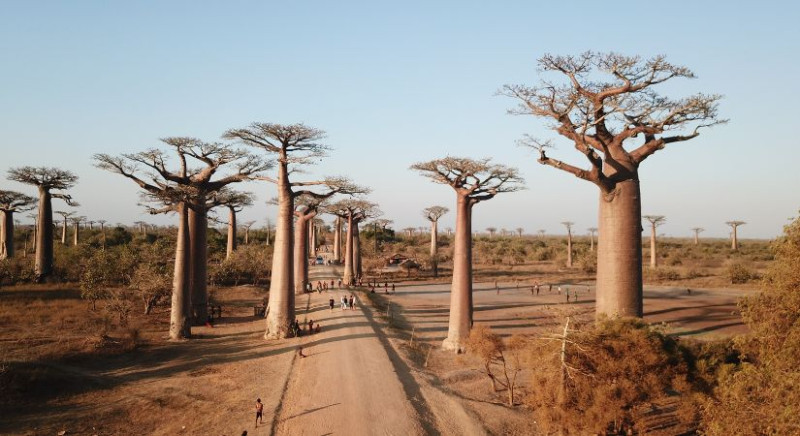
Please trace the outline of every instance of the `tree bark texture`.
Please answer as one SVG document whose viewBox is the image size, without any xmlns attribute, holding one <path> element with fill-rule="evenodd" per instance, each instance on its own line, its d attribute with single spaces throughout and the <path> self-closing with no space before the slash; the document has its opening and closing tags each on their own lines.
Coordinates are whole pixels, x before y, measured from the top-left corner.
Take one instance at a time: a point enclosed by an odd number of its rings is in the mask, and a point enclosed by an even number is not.
<svg viewBox="0 0 800 436">
<path fill-rule="evenodd" d="M 61 243 L 62 245 L 66 245 L 67 237 L 68 222 L 66 217 L 65 216 L 62 224 Z"/>
<path fill-rule="evenodd" d="M 652 222 L 651 226 L 650 249 L 650 268 L 657 268 L 656 243 L 656 224 Z"/>
<path fill-rule="evenodd" d="M 73 246 L 77 246 L 79 244 L 80 230 L 80 223 L 76 220 L 73 224 Z"/>
<path fill-rule="evenodd" d="M 600 193 L 599 210 L 599 223 L 596 310 L 598 316 L 630 316 L 641 317 L 643 312 L 642 301 L 641 200 L 639 182 L 638 178 L 619 182 L 609 194 Z"/>
<path fill-rule="evenodd" d="M 288 176 L 285 152 L 281 152 L 277 182 L 278 202 L 278 214 L 276 223 L 273 258 L 265 336 L 266 339 L 278 339 L 287 337 L 289 332 L 289 324 L 294 321 L 294 301 L 293 222 L 294 200 Z"/>
<path fill-rule="evenodd" d="M 431 221 L 431 230 L 430 253 L 431 265 L 433 277 L 438 277 L 438 259 L 437 255 L 438 241 L 438 221 L 433 220 L 435 221 Z"/>
<path fill-rule="evenodd" d="M 39 281 L 51 275 L 53 267 L 53 222 L 51 200 L 51 196 L 50 191 L 39 186 L 39 198 L 37 224 L 38 228 L 36 243 L 35 270 L 36 280 Z"/>
<path fill-rule="evenodd" d="M 207 211 L 205 207 L 205 198 L 198 198 L 198 202 L 190 207 L 188 213 L 190 249 L 190 282 L 192 309 L 192 321 L 194 325 L 203 325 L 208 319 L 207 307 L 208 303 L 207 274 Z"/>
<path fill-rule="evenodd" d="M 572 240 L 571 229 L 568 228 L 567 260 L 567 267 L 571 268 L 573 265 L 573 255 Z"/>
<path fill-rule="evenodd" d="M 184 204 L 180 204 L 177 209 L 179 218 L 173 278 L 173 285 L 171 302 L 169 338 L 173 340 L 183 339 L 191 337 L 191 291 L 189 286 L 190 278 L 190 244 L 188 226 L 188 207 Z"/>
<path fill-rule="evenodd" d="M 13 258 L 14 256 L 14 228 L 13 211 L 0 211 L 0 218 L 3 222 L 0 222 L 0 259 Z"/>
<path fill-rule="evenodd" d="M 309 225 L 316 213 L 305 214 L 301 212 L 296 214 L 297 218 L 294 229 L 294 291 L 295 295 L 303 294 L 307 288 L 308 284 L 308 269 L 309 255 L 308 251 L 309 231 Z"/>
<path fill-rule="evenodd" d="M 230 258 L 237 247 L 236 232 L 236 213 L 233 207 L 229 207 L 229 215 L 227 237 L 226 255 L 226 259 Z"/>
<path fill-rule="evenodd" d="M 451 287 L 451 292 L 448 334 L 442 345 L 444 349 L 463 353 L 472 324 L 472 234 L 471 226 L 472 200 L 463 195 L 458 195 L 453 260 L 453 275 Z"/>
<path fill-rule="evenodd" d="M 353 282 L 354 273 L 353 256 L 353 218 L 351 213 L 347 219 L 347 232 L 345 238 L 345 249 L 343 278 L 343 282 L 350 286 Z"/>
<path fill-rule="evenodd" d="M 341 262 L 341 245 L 342 221 L 341 217 L 337 216 L 335 222 L 334 230 L 333 253 L 334 260 L 337 264 Z"/>
<path fill-rule="evenodd" d="M 732 226 L 731 243 L 731 249 L 735 251 L 738 250 L 737 228 L 737 227 L 738 226 Z"/>
<path fill-rule="evenodd" d="M 360 239 L 359 224 L 360 220 L 353 220 L 352 244 L 353 260 L 353 269 L 354 277 L 357 278 L 363 277 L 362 259 L 361 255 L 360 244 Z"/>
</svg>

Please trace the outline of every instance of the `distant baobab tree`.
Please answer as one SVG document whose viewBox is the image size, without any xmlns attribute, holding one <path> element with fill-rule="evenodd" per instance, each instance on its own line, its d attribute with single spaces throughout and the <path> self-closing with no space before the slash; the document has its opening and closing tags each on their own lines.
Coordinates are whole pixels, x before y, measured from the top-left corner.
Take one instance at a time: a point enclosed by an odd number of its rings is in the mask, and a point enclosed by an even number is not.
<svg viewBox="0 0 800 436">
<path fill-rule="evenodd" d="M 417 230 L 413 227 L 407 227 L 403 229 L 407 237 L 413 237 L 414 233 Z"/>
<path fill-rule="evenodd" d="M 102 220 L 97 220 L 97 223 L 100 224 L 101 235 L 102 237 L 102 243 L 104 249 L 106 245 L 106 236 L 104 224 L 108 221 L 106 220 L 100 219 Z"/>
<path fill-rule="evenodd" d="M 544 238 L 546 234 L 546 230 L 542 229 L 540 229 L 536 232 L 539 234 L 540 239 L 544 239 Z"/>
<path fill-rule="evenodd" d="M 498 164 L 492 164 L 489 159 L 474 160 L 468 158 L 446 157 L 444 158 L 414 164 L 410 168 L 437 183 L 448 185 L 453 188 L 456 194 L 456 226 L 453 259 L 453 276 L 451 288 L 451 296 L 448 335 L 443 344 L 443 348 L 459 352 L 463 351 L 472 325 L 472 210 L 475 204 L 491 199 L 500 193 L 513 192 L 521 189 L 523 181 L 516 169 Z"/>
<path fill-rule="evenodd" d="M 257 221 L 247 221 L 243 223 L 242 222 L 242 226 L 245 230 L 244 240 L 244 244 L 247 245 L 249 244 L 249 234 L 252 227 L 256 222 Z"/>
<path fill-rule="evenodd" d="M 289 179 L 301 166 L 317 163 L 330 148 L 320 142 L 326 136 L 324 131 L 301 124 L 286 125 L 256 122 L 247 127 L 228 130 L 223 138 L 237 140 L 244 144 L 259 149 L 276 158 L 277 174 L 273 177 L 262 176 L 257 179 L 276 184 L 278 213 L 276 226 L 268 306 L 269 310 L 266 316 L 265 339 L 278 339 L 288 337 L 290 323 L 294 321 L 294 272 L 294 226 L 295 199 L 302 195 L 308 195 L 315 197 L 336 193 L 348 194 L 351 183 L 345 178 L 326 178 L 310 181 L 299 181 Z M 324 190 L 317 193 L 314 188 Z M 297 188 L 312 187 L 305 189 Z"/>
<path fill-rule="evenodd" d="M 274 230 L 274 226 L 271 223 L 269 217 L 268 219 L 267 217 L 266 222 L 264 229 L 266 233 L 266 240 L 265 244 L 266 246 L 270 246 L 271 244 L 272 232 Z"/>
<path fill-rule="evenodd" d="M 566 221 L 561 223 L 567 228 L 567 259 L 566 266 L 570 268 L 573 266 L 573 257 L 572 238 L 571 229 L 574 224 L 573 222 Z"/>
<path fill-rule="evenodd" d="M 657 268 L 656 237 L 656 228 L 664 223 L 666 220 L 665 216 L 655 215 L 646 215 L 642 217 L 642 218 L 648 221 L 651 225 L 650 250 L 650 268 Z"/>
<path fill-rule="evenodd" d="M 67 233 L 69 221 L 75 216 L 75 212 L 61 211 L 55 211 L 55 213 L 62 216 L 62 221 L 61 244 L 66 246 L 67 240 Z"/>
<path fill-rule="evenodd" d="M 53 263 L 53 235 L 52 198 L 62 199 L 69 205 L 74 205 L 70 196 L 64 193 L 51 191 L 55 190 L 62 191 L 73 187 L 78 180 L 78 176 L 69 171 L 50 167 L 35 167 L 27 166 L 10 169 L 8 173 L 10 180 L 38 187 L 38 210 L 37 225 L 38 229 L 35 247 L 36 252 L 35 261 L 35 274 L 37 283 L 52 275 Z"/>
<path fill-rule="evenodd" d="M 523 235 L 524 229 L 520 227 L 519 227 L 515 229 L 518 235 L 518 237 L 522 237 Z"/>
<path fill-rule="evenodd" d="M 144 221 L 135 221 L 134 224 L 135 225 L 137 226 L 141 235 L 145 236 L 146 234 L 146 229 L 147 223 Z"/>
<path fill-rule="evenodd" d="M 705 229 L 700 227 L 696 227 L 691 229 L 694 233 L 694 245 L 699 245 L 699 233 L 703 232 Z"/>
<path fill-rule="evenodd" d="M 674 100 L 657 92 L 656 86 L 674 79 L 696 77 L 688 68 L 670 64 L 662 55 L 645 60 L 637 56 L 625 56 L 615 53 L 586 53 L 575 56 L 544 55 L 538 62 L 543 75 L 553 73 L 564 79 L 560 83 L 544 77 L 539 86 L 505 85 L 500 93 L 518 99 L 521 104 L 511 113 L 532 115 L 553 122 L 552 129 L 571 143 L 590 162 L 587 170 L 545 155 L 550 142 L 527 137 L 520 142 L 539 150 L 539 163 L 559 169 L 596 185 L 600 192 L 596 312 L 613 316 L 642 316 L 641 203 L 639 167 L 644 160 L 668 144 L 690 140 L 700 135 L 698 129 L 726 122 L 717 118 L 718 95 L 699 94 Z"/>
<path fill-rule="evenodd" d="M 495 227 L 490 227 L 486 228 L 486 230 L 490 235 L 490 237 L 494 237 L 497 230 Z"/>
<path fill-rule="evenodd" d="M 731 249 L 735 251 L 738 250 L 738 245 L 737 230 L 739 226 L 746 224 L 747 222 L 736 220 L 726 222 L 727 225 L 731 227 L 732 230 L 731 235 Z"/>
<path fill-rule="evenodd" d="M 335 216 L 334 228 L 333 229 L 334 234 L 333 243 L 333 259 L 337 264 L 341 263 L 342 258 L 341 254 L 342 244 L 341 240 L 342 232 L 342 218 L 339 216 Z"/>
<path fill-rule="evenodd" d="M 590 251 L 594 251 L 594 241 L 595 235 L 598 229 L 594 227 L 591 227 L 587 229 L 590 233 Z"/>
<path fill-rule="evenodd" d="M 170 339 L 187 338 L 191 336 L 190 323 L 200 324 L 206 321 L 208 302 L 207 279 L 207 215 L 209 204 L 209 197 L 232 183 L 244 181 L 266 169 L 270 166 L 249 153 L 221 143 L 207 143 L 195 138 L 183 137 L 170 137 L 160 140 L 175 152 L 180 167 L 176 170 L 167 169 L 168 153 L 158 149 L 113 157 L 106 154 L 96 154 L 93 158 L 97 167 L 123 176 L 131 180 L 144 190 L 148 199 L 165 205 L 161 210 L 151 209 L 151 213 L 174 211 L 179 217 L 173 284 L 170 330 Z M 138 175 L 140 165 L 150 171 L 146 177 Z M 220 174 L 226 168 L 234 168 L 230 173 Z M 189 165 L 194 162 L 201 164 L 196 168 Z M 152 178 L 152 183 L 145 178 Z"/>
<path fill-rule="evenodd" d="M 87 218 L 84 216 L 75 216 L 70 218 L 73 224 L 73 246 L 77 246 L 79 244 L 80 232 L 80 224 Z"/>
<path fill-rule="evenodd" d="M 34 251 L 35 252 L 36 247 L 36 243 L 38 235 L 38 214 L 34 213 L 30 213 L 30 214 L 25 215 L 33 221 L 32 227 L 33 233 L 32 235 L 33 237 L 30 244 Z M 26 246 L 26 250 L 27 252 L 27 248 Z"/>
<path fill-rule="evenodd" d="M 376 204 L 360 199 L 349 199 L 347 200 L 341 200 L 327 207 L 328 212 L 339 216 L 347 222 L 347 233 L 345 239 L 345 248 L 344 261 L 343 282 L 351 286 L 362 271 L 360 271 L 361 260 L 359 234 L 359 223 L 364 220 L 376 217 L 381 214 Z"/>
<path fill-rule="evenodd" d="M 325 200 L 308 196 L 301 196 L 295 199 L 295 213 L 296 221 L 294 227 L 294 287 L 294 295 L 300 295 L 307 289 L 308 283 L 309 234 L 310 225 L 318 213 L 320 207 Z"/>
<path fill-rule="evenodd" d="M 429 253 L 431 261 L 431 268 L 433 277 L 438 277 L 438 220 L 450 210 L 448 208 L 441 206 L 431 206 L 423 210 L 423 215 L 427 220 L 431 222 L 431 227 L 430 234 L 431 236 Z"/>
<path fill-rule="evenodd" d="M 237 247 L 237 225 L 236 214 L 244 209 L 244 208 L 253 204 L 253 194 L 248 192 L 242 192 L 224 189 L 219 191 L 216 195 L 216 201 L 222 206 L 228 209 L 227 235 L 226 254 L 226 259 L 230 258 Z"/>
<path fill-rule="evenodd" d="M 91 220 L 87 220 L 86 223 L 89 227 L 89 230 L 93 230 L 93 224 L 97 221 Z"/>
<path fill-rule="evenodd" d="M 15 253 L 14 248 L 14 232 L 15 226 L 14 213 L 26 211 L 35 207 L 36 199 L 21 193 L 14 191 L 10 191 L 0 190 L 0 260 L 8 258 L 13 258 Z"/>
<path fill-rule="evenodd" d="M 446 228 L 447 236 L 449 237 L 453 236 L 452 235 L 453 230 L 452 227 L 448 227 Z"/>
</svg>

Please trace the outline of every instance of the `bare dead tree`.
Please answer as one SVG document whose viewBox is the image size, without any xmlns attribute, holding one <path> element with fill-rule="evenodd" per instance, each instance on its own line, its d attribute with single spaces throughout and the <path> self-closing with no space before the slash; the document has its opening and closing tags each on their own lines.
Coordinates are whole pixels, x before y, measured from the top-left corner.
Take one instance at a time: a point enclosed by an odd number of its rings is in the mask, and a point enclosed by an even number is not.
<svg viewBox="0 0 800 436">
<path fill-rule="evenodd" d="M 314 163 L 324 157 L 330 148 L 320 142 L 325 136 L 324 131 L 301 124 L 286 125 L 270 123 L 253 123 L 245 128 L 228 130 L 225 134 L 224 138 L 237 140 L 246 145 L 255 147 L 277 158 L 277 175 L 273 177 L 259 177 L 259 179 L 275 184 L 278 192 L 278 211 L 269 298 L 265 336 L 268 340 L 288 337 L 290 323 L 294 321 L 294 304 L 293 219 L 295 199 L 302 195 L 320 198 L 337 193 L 348 194 L 352 185 L 347 179 L 330 177 L 312 181 L 291 181 L 291 174 L 303 166 Z"/>
<path fill-rule="evenodd" d="M 450 210 L 448 208 L 441 206 L 432 206 L 423 210 L 423 215 L 427 220 L 431 222 L 431 231 L 430 251 L 429 253 L 431 261 L 431 267 L 433 276 L 438 278 L 438 220 Z"/>
<path fill-rule="evenodd" d="M 177 171 L 168 168 L 168 153 L 158 149 L 113 157 L 106 154 L 95 154 L 94 159 L 97 167 L 119 174 L 131 180 L 144 190 L 149 199 L 164 204 L 162 209 L 151 209 L 151 213 L 172 211 L 177 213 L 179 218 L 173 286 L 170 328 L 170 338 L 176 339 L 191 337 L 190 327 L 192 322 L 199 324 L 207 319 L 208 294 L 207 289 L 207 245 L 206 238 L 209 197 L 230 184 L 246 180 L 269 168 L 269 164 L 246 152 L 221 143 L 206 143 L 195 138 L 181 137 L 171 137 L 160 140 L 174 152 L 179 164 Z M 140 166 L 149 172 L 140 176 Z M 219 175 L 223 169 L 232 169 L 228 173 Z M 189 164 L 200 164 L 196 169 Z"/>
<path fill-rule="evenodd" d="M 567 140 L 588 160 L 589 168 L 585 169 L 547 156 L 546 150 L 552 143 L 527 137 L 520 143 L 539 149 L 539 163 L 559 169 L 596 185 L 600 192 L 597 288 L 597 313 L 615 316 L 642 316 L 641 219 L 641 204 L 638 169 L 642 161 L 669 144 L 689 140 L 698 136 L 700 128 L 723 123 L 717 116 L 718 95 L 699 94 L 679 99 L 672 99 L 658 93 L 655 88 L 660 84 L 679 78 L 693 78 L 694 74 L 687 68 L 671 64 L 662 56 L 644 60 L 639 57 L 587 52 L 577 56 L 561 56 L 545 55 L 538 61 L 543 74 L 553 73 L 562 78 L 561 83 L 542 79 L 541 86 L 505 85 L 500 92 L 521 102 L 513 114 L 527 114 L 549 120 L 554 131 Z"/>
<path fill-rule="evenodd" d="M 657 268 L 657 259 L 656 246 L 657 242 L 656 235 L 656 228 L 664 223 L 666 220 L 665 216 L 655 215 L 646 215 L 642 217 L 642 218 L 648 221 L 651 225 L 650 252 L 650 268 Z"/>
<path fill-rule="evenodd" d="M 737 230 L 739 226 L 746 224 L 747 222 L 736 220 L 726 222 L 727 225 L 731 227 L 732 231 L 731 232 L 731 249 L 735 251 L 739 250 L 738 249 L 738 245 Z"/>
<path fill-rule="evenodd" d="M 575 223 L 567 221 L 560 224 L 564 225 L 567 229 L 567 259 L 566 266 L 570 268 L 573 266 L 573 255 L 572 240 L 572 236 L 571 229 L 574 224 Z"/>
<path fill-rule="evenodd" d="M 14 246 L 14 232 L 15 226 L 14 213 L 26 211 L 35 207 L 36 199 L 15 191 L 0 190 L 0 260 L 8 258 L 13 258 L 15 253 Z"/>
<path fill-rule="evenodd" d="M 699 233 L 703 232 L 705 229 L 700 227 L 696 227 L 691 229 L 694 233 L 694 245 L 699 245 Z"/>
<path fill-rule="evenodd" d="M 516 169 L 497 164 L 492 164 L 489 159 L 474 160 L 469 158 L 445 157 L 445 158 L 413 164 L 410 168 L 437 183 L 449 185 L 456 192 L 456 231 L 454 243 L 453 270 L 448 336 L 443 343 L 443 348 L 459 352 L 463 352 L 472 324 L 472 210 L 475 204 L 494 198 L 499 193 L 513 192 L 522 189 L 523 181 Z"/>
<path fill-rule="evenodd" d="M 587 229 L 590 233 L 590 251 L 594 251 L 594 245 L 595 235 L 598 229 L 595 227 L 591 227 Z"/>
<path fill-rule="evenodd" d="M 38 209 L 36 247 L 35 269 L 36 281 L 41 281 L 52 275 L 53 263 L 53 231 L 52 198 L 64 200 L 68 205 L 73 205 L 71 196 L 64 193 L 52 191 L 64 191 L 74 186 L 78 179 L 76 175 L 69 171 L 50 167 L 36 167 L 27 166 L 10 169 L 7 176 L 11 180 L 30 185 L 36 186 L 38 190 Z"/>
</svg>

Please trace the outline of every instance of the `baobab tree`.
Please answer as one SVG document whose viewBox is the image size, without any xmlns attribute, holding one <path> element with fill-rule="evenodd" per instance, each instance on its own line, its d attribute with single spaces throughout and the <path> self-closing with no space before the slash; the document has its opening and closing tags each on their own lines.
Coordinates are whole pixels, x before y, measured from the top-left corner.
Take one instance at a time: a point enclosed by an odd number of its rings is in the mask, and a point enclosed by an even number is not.
<svg viewBox="0 0 800 436">
<path fill-rule="evenodd" d="M 520 239 L 523 235 L 524 229 L 520 227 L 519 227 L 515 229 L 517 233 L 518 237 L 520 237 Z"/>
<path fill-rule="evenodd" d="M 431 233 L 430 249 L 429 253 L 430 255 L 432 272 L 434 277 L 438 277 L 438 220 L 450 210 L 448 208 L 441 206 L 432 206 L 423 210 L 423 215 L 427 220 L 431 222 L 430 235 Z"/>
<path fill-rule="evenodd" d="M 71 219 L 75 216 L 75 212 L 61 211 L 55 211 L 55 213 L 62 216 L 62 221 L 61 244 L 66 246 L 67 236 L 68 224 Z"/>
<path fill-rule="evenodd" d="M 244 207 L 253 205 L 253 194 L 246 192 L 241 192 L 225 189 L 218 191 L 215 197 L 216 202 L 228 209 L 227 235 L 226 254 L 226 259 L 230 258 L 237 247 L 237 240 L 236 233 L 237 227 L 236 214 L 244 209 Z"/>
<path fill-rule="evenodd" d="M 349 199 L 347 200 L 341 200 L 329 206 L 327 209 L 332 214 L 339 216 L 347 222 L 347 232 L 345 238 L 345 247 L 343 279 L 344 283 L 352 285 L 357 277 L 361 276 L 361 262 L 359 232 L 359 223 L 369 218 L 378 217 L 381 213 L 376 204 L 360 199 Z"/>
<path fill-rule="evenodd" d="M 539 235 L 540 239 L 544 239 L 546 232 L 547 231 L 543 229 L 539 229 L 537 232 Z"/>
<path fill-rule="evenodd" d="M 456 226 L 454 243 L 453 268 L 448 334 L 442 348 L 459 352 L 463 351 L 472 325 L 472 210 L 475 204 L 491 199 L 500 193 L 512 192 L 522 189 L 522 180 L 516 169 L 498 164 L 492 164 L 489 159 L 474 160 L 468 158 L 447 157 L 415 164 L 410 167 L 436 183 L 449 185 L 456 192 Z"/>
<path fill-rule="evenodd" d="M 413 227 L 408 227 L 403 229 L 407 237 L 411 238 L 413 235 L 416 229 Z"/>
<path fill-rule="evenodd" d="M 271 223 L 269 217 L 268 219 L 267 217 L 266 222 L 264 229 L 266 233 L 266 239 L 265 243 L 266 247 L 271 245 L 272 232 L 274 229 L 274 227 Z"/>
<path fill-rule="evenodd" d="M 590 233 L 590 251 L 594 251 L 594 241 L 595 235 L 598 229 L 594 227 L 591 227 L 587 229 Z"/>
<path fill-rule="evenodd" d="M 567 256 L 566 267 L 573 267 L 573 258 L 572 239 L 571 228 L 575 223 L 567 221 L 562 223 L 567 229 Z"/>
<path fill-rule="evenodd" d="M 102 220 L 97 220 L 97 222 L 100 226 L 102 241 L 102 245 L 104 249 L 106 245 L 106 236 L 104 224 L 108 221 L 106 220 L 100 219 Z"/>
<path fill-rule="evenodd" d="M 252 227 L 256 222 L 257 221 L 247 221 L 243 223 L 242 222 L 242 226 L 245 230 L 244 241 L 245 245 L 249 245 L 249 234 Z"/>
<path fill-rule="evenodd" d="M 326 155 L 328 147 L 319 142 L 325 137 L 324 131 L 301 124 L 284 125 L 271 123 L 252 123 L 249 127 L 229 130 L 225 133 L 224 138 L 237 140 L 246 145 L 255 147 L 277 157 L 277 175 L 273 177 L 259 177 L 259 179 L 274 183 L 277 188 L 278 217 L 276 223 L 275 241 L 265 334 L 266 339 L 286 338 L 289 333 L 289 325 L 294 319 L 294 308 L 290 305 L 293 301 L 294 285 L 293 244 L 293 220 L 295 199 L 302 195 L 316 197 L 338 193 L 349 194 L 347 188 L 351 183 L 344 178 L 328 178 L 312 181 L 302 181 L 290 180 L 290 175 L 301 166 L 314 163 Z M 322 193 L 312 190 L 314 187 L 325 190 Z M 299 187 L 313 187 L 310 189 L 295 189 Z"/>
<path fill-rule="evenodd" d="M 190 337 L 190 322 L 201 323 L 206 321 L 208 300 L 207 283 L 207 215 L 210 197 L 230 184 L 246 180 L 269 168 L 270 164 L 262 161 L 248 152 L 220 143 L 207 143 L 195 138 L 181 137 L 171 137 L 160 140 L 175 152 L 180 167 L 175 171 L 167 168 L 168 154 L 158 149 L 113 157 L 106 154 L 94 154 L 95 166 L 119 174 L 131 180 L 144 190 L 149 199 L 163 204 L 164 208 L 157 210 L 151 209 L 151 213 L 173 211 L 179 215 L 170 328 L 170 338 L 175 339 Z M 145 181 L 144 177 L 137 175 L 140 165 L 152 172 L 146 176 L 153 179 L 152 183 Z M 233 168 L 226 174 L 219 176 L 222 169 Z M 200 163 L 199 168 L 191 168 L 190 163 Z"/>
<path fill-rule="evenodd" d="M 489 227 L 485 230 L 491 235 L 489 236 L 493 238 L 497 230 L 495 227 Z"/>
<path fill-rule="evenodd" d="M 35 274 L 37 283 L 52 275 L 53 263 L 53 233 L 52 198 L 64 200 L 68 205 L 75 205 L 70 195 L 60 192 L 53 192 L 53 190 L 61 191 L 66 190 L 74 186 L 78 179 L 76 175 L 69 171 L 50 167 L 36 167 L 27 166 L 10 169 L 8 173 L 11 180 L 30 185 L 36 186 L 38 190 L 38 211 L 37 224 L 38 230 L 36 238 Z"/>
<path fill-rule="evenodd" d="M 300 196 L 295 201 L 295 213 L 296 220 L 294 228 L 294 287 L 294 295 L 302 294 L 308 288 L 309 231 L 312 223 L 325 199 L 308 196 Z M 294 307 L 293 301 L 289 306 Z"/>
<path fill-rule="evenodd" d="M 706 229 L 699 227 L 698 227 L 690 229 L 694 232 L 694 244 L 695 246 L 699 245 L 699 233 L 703 232 Z"/>
<path fill-rule="evenodd" d="M 731 227 L 732 231 L 731 232 L 731 249 L 735 251 L 738 250 L 738 245 L 737 230 L 739 226 L 746 224 L 747 222 L 736 220 L 726 222 L 727 225 Z"/>
<path fill-rule="evenodd" d="M 452 227 L 448 227 L 446 228 L 447 236 L 450 237 L 452 236 L 453 229 Z"/>
<path fill-rule="evenodd" d="M 14 257 L 14 213 L 29 210 L 35 206 L 36 199 L 15 191 L 10 191 L 0 190 L 0 260 Z"/>
<path fill-rule="evenodd" d="M 77 246 L 79 244 L 80 230 L 80 224 L 87 218 L 84 216 L 76 216 L 69 218 L 73 224 L 73 246 Z"/>
<path fill-rule="evenodd" d="M 663 216 L 657 215 L 646 215 L 642 217 L 642 218 L 648 221 L 651 225 L 650 250 L 650 268 L 657 268 L 656 239 L 656 228 L 664 223 L 667 219 Z"/>
<path fill-rule="evenodd" d="M 338 216 L 335 217 L 334 228 L 333 251 L 333 256 L 334 260 L 337 264 L 341 263 L 341 250 L 342 218 Z"/>
<path fill-rule="evenodd" d="M 511 113 L 531 115 L 551 121 L 554 132 L 568 140 L 590 162 L 587 170 L 547 156 L 545 151 L 552 143 L 527 136 L 521 143 L 539 149 L 539 163 L 559 169 L 596 185 L 600 192 L 596 314 L 642 317 L 641 208 L 639 166 L 647 158 L 668 144 L 690 140 L 699 135 L 699 129 L 725 122 L 717 118 L 718 95 L 699 94 L 679 99 L 672 99 L 657 92 L 657 85 L 679 78 L 693 78 L 694 74 L 687 68 L 670 64 L 662 55 L 647 60 L 613 53 L 604 54 L 588 52 L 577 56 L 561 56 L 545 55 L 538 61 L 542 74 L 558 74 L 563 80 L 558 83 L 544 78 L 540 86 L 506 85 L 501 92 L 520 101 L 520 105 Z"/>
<path fill-rule="evenodd" d="M 144 221 L 135 221 L 134 224 L 135 225 L 137 226 L 141 235 L 145 236 L 146 234 L 146 229 L 147 223 Z"/>
</svg>

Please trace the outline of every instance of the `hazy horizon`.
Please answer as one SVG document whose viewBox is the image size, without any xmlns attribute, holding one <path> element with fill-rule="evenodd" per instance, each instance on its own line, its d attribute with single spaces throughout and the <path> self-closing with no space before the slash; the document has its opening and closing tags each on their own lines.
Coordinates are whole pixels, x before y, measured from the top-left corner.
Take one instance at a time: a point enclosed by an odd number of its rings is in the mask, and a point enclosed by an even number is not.
<svg viewBox="0 0 800 436">
<path fill-rule="evenodd" d="M 738 231 L 740 239 L 774 238 L 800 209 L 797 141 L 780 129 L 793 121 L 790 106 L 799 92 L 791 84 L 800 71 L 800 63 L 790 55 L 800 52 L 797 5 L 772 2 L 717 7 L 696 2 L 673 2 L 655 14 L 639 3 L 617 2 L 614 10 L 565 9 L 563 5 L 526 2 L 501 5 L 473 2 L 406 2 L 395 4 L 306 2 L 302 4 L 158 2 L 126 3 L 82 2 L 8 2 L 0 19 L 0 39 L 7 62 L 2 70 L 0 188 L 35 195 L 34 188 L 6 180 L 7 169 L 20 166 L 54 166 L 74 172 L 81 178 L 71 194 L 82 205 L 74 210 L 90 218 L 128 224 L 140 220 L 169 225 L 174 217 L 150 217 L 139 203 L 138 187 L 123 177 L 92 167 L 91 155 L 136 152 L 159 145 L 158 137 L 191 136 L 215 142 L 225 130 L 254 122 L 303 123 L 325 130 L 332 154 L 303 176 L 344 175 L 374 190 L 367 198 L 379 204 L 395 230 L 428 225 L 420 211 L 436 204 L 452 209 L 440 222 L 440 229 L 454 226 L 455 195 L 450 187 L 434 184 L 408 169 L 411 164 L 449 155 L 485 158 L 519 168 L 529 189 L 501 196 L 475 207 L 473 230 L 484 233 L 487 227 L 564 234 L 563 221 L 575 221 L 574 234 L 585 235 L 588 227 L 597 227 L 597 187 L 539 163 L 534 152 L 514 145 L 523 134 L 556 139 L 557 148 L 550 155 L 583 166 L 585 159 L 536 119 L 505 114 L 516 102 L 494 94 L 503 84 L 537 84 L 536 60 L 543 54 L 576 54 L 590 49 L 648 57 L 664 53 L 670 62 L 687 66 L 699 77 L 694 80 L 679 80 L 660 90 L 675 98 L 699 92 L 723 94 L 719 114 L 731 122 L 705 130 L 694 140 L 669 146 L 648 159 L 640 168 L 643 214 L 665 215 L 668 221 L 658 229 L 668 237 L 691 237 L 693 227 L 705 227 L 704 238 L 727 238 L 726 220 L 747 221 Z M 275 208 L 264 203 L 276 194 L 270 184 L 251 182 L 234 187 L 256 193 L 258 203 L 240 214 L 239 222 L 275 220 Z M 54 210 L 65 209 L 64 203 L 54 202 Z"/>
</svg>

